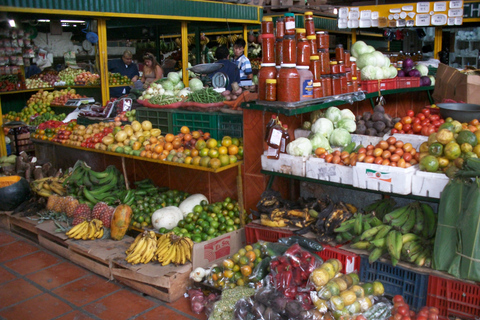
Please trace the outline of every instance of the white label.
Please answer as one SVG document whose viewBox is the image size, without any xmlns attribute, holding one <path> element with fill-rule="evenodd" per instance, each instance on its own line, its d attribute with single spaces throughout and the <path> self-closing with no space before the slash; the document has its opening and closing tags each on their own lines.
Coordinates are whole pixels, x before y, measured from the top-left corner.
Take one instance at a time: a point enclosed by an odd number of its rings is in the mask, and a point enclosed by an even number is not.
<svg viewBox="0 0 480 320">
<path fill-rule="evenodd" d="M 434 11 L 438 12 L 447 11 L 447 3 L 445 2 L 435 2 L 434 5 Z"/>
<path fill-rule="evenodd" d="M 447 15 L 443 14 L 435 14 L 434 16 L 433 14 L 431 21 L 432 25 L 438 26 L 441 25 L 445 25 L 447 22 Z"/>
<path fill-rule="evenodd" d="M 397 22 L 397 27 L 405 27 L 406 25 L 406 21 L 403 19 L 399 19 Z"/>
<path fill-rule="evenodd" d="M 359 12 L 357 11 L 350 11 L 349 14 L 349 19 L 351 20 L 355 20 L 359 19 Z"/>
<path fill-rule="evenodd" d="M 463 17 L 456 17 L 455 20 L 455 25 L 462 25 L 463 21 Z"/>
<path fill-rule="evenodd" d="M 400 13 L 401 11 L 401 9 L 399 8 L 392 8 L 394 9 L 390 9 L 389 12 L 392 13 Z"/>
<path fill-rule="evenodd" d="M 415 25 L 418 26 L 429 26 L 430 24 L 430 17 L 432 17 L 428 14 L 417 14 L 415 18 Z"/>
<path fill-rule="evenodd" d="M 449 6 L 451 9 L 456 8 L 463 8 L 463 1 L 450 1 Z"/>
<path fill-rule="evenodd" d="M 413 11 L 414 9 L 415 8 L 411 5 L 406 5 L 408 6 L 403 6 L 402 9 L 404 11 Z"/>
<path fill-rule="evenodd" d="M 372 12 L 371 15 L 371 19 L 372 19 L 374 20 L 379 18 L 379 12 Z"/>
<path fill-rule="evenodd" d="M 363 20 L 367 20 L 371 19 L 371 10 L 362 10 L 360 13 L 360 19 Z"/>
<path fill-rule="evenodd" d="M 409 20 L 406 22 L 406 26 L 409 27 L 413 27 L 414 25 L 414 21 L 413 20 Z"/>
<path fill-rule="evenodd" d="M 359 25 L 360 28 L 370 28 L 372 25 L 372 20 L 360 20 Z"/>
<path fill-rule="evenodd" d="M 339 19 L 338 22 L 338 28 L 342 29 L 346 29 L 348 26 L 348 24 L 347 19 Z"/>
<path fill-rule="evenodd" d="M 343 8 L 339 8 L 338 14 L 338 18 L 348 18 L 348 15 L 349 9 L 345 7 L 341 7 Z"/>
<path fill-rule="evenodd" d="M 394 19 L 397 20 L 400 18 L 400 15 L 397 13 L 394 14 Z"/>
<path fill-rule="evenodd" d="M 428 13 L 430 10 L 430 3 L 428 2 L 420 2 L 418 3 L 417 4 L 417 13 Z"/>
<path fill-rule="evenodd" d="M 463 17 L 463 9 L 452 9 L 448 10 L 448 16 L 451 17 Z"/>
<path fill-rule="evenodd" d="M 450 25 L 455 25 L 455 19 L 457 18 L 448 18 L 448 20 L 447 24 Z"/>
<path fill-rule="evenodd" d="M 359 20 L 349 20 L 350 26 L 350 28 L 358 28 L 359 26 Z"/>
<path fill-rule="evenodd" d="M 273 157 L 271 156 L 275 157 L 276 157 L 276 156 L 278 153 L 279 149 L 271 148 L 273 147 L 268 147 L 267 154 L 267 158 L 268 156 Z"/>
<path fill-rule="evenodd" d="M 346 260 L 345 270 L 346 274 L 351 273 L 355 271 L 355 259 L 358 259 L 355 257 L 347 257 Z"/>
<path fill-rule="evenodd" d="M 285 23 L 285 28 L 286 30 L 295 29 L 295 22 L 293 21 L 288 21 L 286 22 Z"/>
<path fill-rule="evenodd" d="M 276 129 L 272 129 L 272 132 L 269 143 L 270 145 L 279 146 L 280 146 L 281 140 L 283 134 L 282 130 Z"/>
</svg>

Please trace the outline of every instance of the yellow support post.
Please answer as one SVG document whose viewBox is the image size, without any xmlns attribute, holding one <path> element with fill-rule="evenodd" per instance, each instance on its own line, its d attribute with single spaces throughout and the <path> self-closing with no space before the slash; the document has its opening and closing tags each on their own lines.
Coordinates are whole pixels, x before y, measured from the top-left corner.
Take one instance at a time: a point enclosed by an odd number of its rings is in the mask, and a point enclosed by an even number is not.
<svg viewBox="0 0 480 320">
<path fill-rule="evenodd" d="M 243 27 L 243 39 L 244 39 L 246 43 L 246 47 L 244 51 L 244 56 L 248 58 L 248 34 L 247 25 L 244 24 Z"/>
<path fill-rule="evenodd" d="M 101 87 L 102 101 L 103 105 L 107 105 L 106 104 L 110 98 L 109 91 L 108 66 L 107 41 L 107 36 L 106 19 L 99 18 L 98 21 L 98 31 L 97 29 L 99 39 L 98 44 L 98 57 L 100 69 L 101 79 L 100 77 Z"/>
<path fill-rule="evenodd" d="M 5 141 L 5 136 L 3 128 L 3 119 L 2 114 L 3 116 L 1 105 L 1 96 L 0 98 L 0 156 L 7 156 L 6 144 Z"/>
<path fill-rule="evenodd" d="M 434 50 L 434 59 L 439 59 L 439 53 L 442 49 L 442 27 L 435 27 L 435 31 Z"/>
<path fill-rule="evenodd" d="M 351 37 L 352 45 L 357 41 L 356 36 L 357 36 L 356 31 L 356 29 L 352 29 L 351 33 Z"/>
<path fill-rule="evenodd" d="M 187 71 L 188 65 L 188 31 L 187 22 L 182 20 L 181 25 L 181 39 L 182 61 L 182 72 L 184 85 L 187 87 L 189 86 L 188 69 Z"/>
</svg>

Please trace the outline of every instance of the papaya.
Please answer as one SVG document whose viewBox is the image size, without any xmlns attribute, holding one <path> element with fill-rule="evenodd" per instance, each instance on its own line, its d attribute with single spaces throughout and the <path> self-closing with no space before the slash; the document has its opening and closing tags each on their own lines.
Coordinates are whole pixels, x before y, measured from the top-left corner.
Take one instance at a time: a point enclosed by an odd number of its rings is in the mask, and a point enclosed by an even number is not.
<svg viewBox="0 0 480 320">
<path fill-rule="evenodd" d="M 120 205 L 116 207 L 113 215 L 111 225 L 111 238 L 114 240 L 122 240 L 126 233 L 130 224 L 132 216 L 132 210 L 130 206 L 126 205 Z"/>
</svg>

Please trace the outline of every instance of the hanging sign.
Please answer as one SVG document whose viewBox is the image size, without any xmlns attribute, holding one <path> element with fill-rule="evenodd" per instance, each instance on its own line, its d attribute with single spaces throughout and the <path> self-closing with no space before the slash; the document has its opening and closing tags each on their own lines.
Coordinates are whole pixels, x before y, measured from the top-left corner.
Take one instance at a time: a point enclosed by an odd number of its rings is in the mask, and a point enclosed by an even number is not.
<svg viewBox="0 0 480 320">
<path fill-rule="evenodd" d="M 373 26 L 384 27 L 419 27 L 436 26 L 461 25 L 466 18 L 476 18 L 480 17 L 480 2 L 470 3 L 466 3 L 464 8 L 464 1 L 438 1 L 434 2 L 421 2 L 409 4 L 394 4 L 370 6 L 352 7 L 344 7 L 339 9 L 338 20 L 338 26 L 340 29 L 347 28 L 368 28 Z"/>
</svg>

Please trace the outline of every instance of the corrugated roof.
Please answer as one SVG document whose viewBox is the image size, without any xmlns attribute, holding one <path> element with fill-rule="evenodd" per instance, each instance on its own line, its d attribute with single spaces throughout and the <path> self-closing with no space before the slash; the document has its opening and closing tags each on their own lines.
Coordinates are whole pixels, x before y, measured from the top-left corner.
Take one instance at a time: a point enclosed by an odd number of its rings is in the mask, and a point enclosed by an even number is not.
<svg viewBox="0 0 480 320">
<path fill-rule="evenodd" d="M 135 0 L 106 0 L 102 1 L 98 0 L 0 0 L 0 11 L 13 12 L 23 12 L 34 11 L 39 13 L 80 15 L 112 17 L 137 17 L 157 19 L 177 19 L 201 21 L 223 20 L 224 21 L 244 23 L 259 23 L 261 20 L 262 12 L 261 7 L 248 5 L 236 4 L 214 1 L 186 0 L 151 0 L 147 1 Z"/>
</svg>

